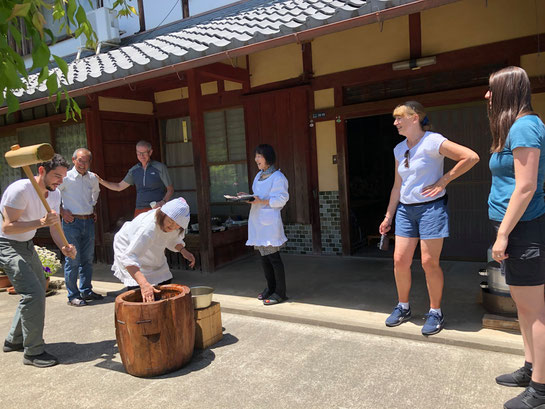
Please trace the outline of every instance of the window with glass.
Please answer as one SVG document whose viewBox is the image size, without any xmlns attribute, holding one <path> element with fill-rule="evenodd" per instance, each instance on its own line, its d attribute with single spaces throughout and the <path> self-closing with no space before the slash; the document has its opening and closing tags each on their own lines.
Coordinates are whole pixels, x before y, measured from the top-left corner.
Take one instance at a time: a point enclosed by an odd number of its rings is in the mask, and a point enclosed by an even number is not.
<svg viewBox="0 0 545 409">
<path fill-rule="evenodd" d="M 73 152 L 78 148 L 87 146 L 86 126 L 82 121 L 78 123 L 63 124 L 53 128 L 53 142 L 52 139 L 52 125 L 48 123 L 17 128 L 10 132 L 3 133 L 0 137 L 0 151 L 5 152 L 9 151 L 12 145 L 19 144 L 21 147 L 44 143 L 49 143 L 53 145 L 55 152 L 61 154 L 67 161 L 71 168 L 71 160 Z M 8 185 L 17 180 L 26 177 L 20 168 L 11 168 L 7 163 L 3 155 L 0 161 L 0 187 L 3 192 Z M 30 167 L 33 174 L 37 174 L 37 165 L 31 165 Z"/>
<path fill-rule="evenodd" d="M 3 193 L 8 186 L 15 181 L 21 178 L 21 172 L 20 168 L 13 168 L 9 166 L 2 153 L 0 161 L 0 185 L 1 193 Z M 0 137 L 0 152 L 4 153 L 9 151 L 13 145 L 17 144 L 17 137 L 14 130 L 13 134 Z"/>
<path fill-rule="evenodd" d="M 72 156 L 76 149 L 81 148 L 87 148 L 87 142 L 86 127 L 84 123 L 73 123 L 75 124 L 63 125 L 55 128 L 54 132 L 55 138 L 55 152 L 61 154 L 71 165 Z"/>
<path fill-rule="evenodd" d="M 249 192 L 244 119 L 244 112 L 242 107 L 204 113 L 204 123 L 206 142 L 207 161 L 209 165 L 211 216 L 243 218 L 247 218 L 249 210 L 249 204 L 225 202 L 224 194 L 234 195 L 239 192 Z"/>
<path fill-rule="evenodd" d="M 193 161 L 193 152 L 190 121 L 189 117 L 184 117 L 165 120 L 161 121 L 162 143 L 163 157 L 173 184 L 174 192 L 173 197 L 183 197 L 189 205 L 192 214 L 198 214 L 198 209 L 196 193 L 196 180 Z"/>
</svg>

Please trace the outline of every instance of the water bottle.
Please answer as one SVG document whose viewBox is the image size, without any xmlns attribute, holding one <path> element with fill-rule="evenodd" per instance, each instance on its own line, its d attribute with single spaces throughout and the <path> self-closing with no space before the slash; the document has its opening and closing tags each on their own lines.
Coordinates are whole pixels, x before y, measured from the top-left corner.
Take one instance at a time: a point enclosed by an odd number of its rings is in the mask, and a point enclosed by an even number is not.
<svg viewBox="0 0 545 409">
<path fill-rule="evenodd" d="M 382 234 L 380 238 L 380 241 L 378 245 L 379 250 L 386 251 L 389 249 L 389 239 L 387 235 L 388 234 Z"/>
</svg>

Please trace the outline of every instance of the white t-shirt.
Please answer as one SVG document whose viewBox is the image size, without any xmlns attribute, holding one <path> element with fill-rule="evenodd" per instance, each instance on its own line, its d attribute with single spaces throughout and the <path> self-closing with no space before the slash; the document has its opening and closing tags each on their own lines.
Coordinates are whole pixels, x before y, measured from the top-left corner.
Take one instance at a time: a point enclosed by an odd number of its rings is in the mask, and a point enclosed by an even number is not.
<svg viewBox="0 0 545 409">
<path fill-rule="evenodd" d="M 410 204 L 428 202 L 444 196 L 445 191 L 433 198 L 423 196 L 422 191 L 424 187 L 434 184 L 443 176 L 444 160 L 444 156 L 438 152 L 442 144 L 447 138 L 438 133 L 430 132 L 426 132 L 416 145 L 409 150 L 407 144 L 407 140 L 402 141 L 394 149 L 394 155 L 399 164 L 398 167 L 398 172 L 402 179 L 402 183 L 400 193 L 400 202 L 404 204 Z M 409 167 L 405 167 L 405 152 L 409 151 Z"/>
<path fill-rule="evenodd" d="M 29 179 L 22 179 L 13 183 L 7 187 L 2 197 L 0 204 L 0 211 L 3 213 L 5 206 L 20 210 L 24 208 L 24 211 L 17 221 L 23 222 L 36 220 L 44 217 L 47 212 L 38 195 L 32 185 Z M 37 230 L 31 230 L 24 233 L 9 235 L 0 230 L 0 237 L 22 242 L 30 240 L 35 236 Z M 59 213 L 61 199 L 60 191 L 56 190 L 52 192 L 48 190 L 46 200 L 53 211 Z"/>
<path fill-rule="evenodd" d="M 151 285 L 155 285 L 172 278 L 165 254 L 165 248 L 177 253 L 176 244 L 182 244 L 185 248 L 184 238 L 185 234 L 178 231 L 164 232 L 156 223 L 155 217 L 157 209 L 153 209 L 139 215 L 131 221 L 124 224 L 114 237 L 114 262 L 111 268 L 115 276 L 127 286 L 139 286 L 127 270 L 126 266 L 137 266 Z"/>
</svg>

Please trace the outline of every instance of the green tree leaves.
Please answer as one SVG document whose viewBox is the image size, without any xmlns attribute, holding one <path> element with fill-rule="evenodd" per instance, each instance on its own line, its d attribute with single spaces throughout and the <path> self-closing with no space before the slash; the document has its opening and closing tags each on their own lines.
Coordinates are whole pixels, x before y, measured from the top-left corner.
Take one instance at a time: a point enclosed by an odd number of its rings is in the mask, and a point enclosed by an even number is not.
<svg viewBox="0 0 545 409">
<path fill-rule="evenodd" d="M 29 12 L 31 7 L 31 2 L 26 2 L 28 3 L 20 4 L 15 4 L 12 9 L 12 13 L 8 19 L 8 21 L 16 17 L 23 17 L 27 16 Z"/>
<path fill-rule="evenodd" d="M 46 84 L 50 96 L 55 96 L 57 100 L 57 110 L 63 97 L 67 100 L 66 119 L 81 117 L 81 111 L 78 105 L 69 95 L 64 83 L 57 74 L 57 70 L 49 71 L 48 66 L 53 60 L 64 76 L 68 77 L 68 65 L 62 58 L 52 55 L 47 42 L 53 43 L 55 35 L 47 25 L 46 15 L 51 15 L 54 21 L 61 22 L 59 30 L 73 37 L 85 36 L 87 48 L 96 48 L 97 38 L 87 17 L 85 10 L 80 3 L 89 0 L 0 0 L 0 105 L 8 104 L 8 114 L 19 110 L 19 102 L 14 93 L 26 88 L 26 83 L 31 72 L 39 72 L 38 81 Z M 118 15 L 125 16 L 132 14 L 137 14 L 135 8 L 127 4 L 133 0 L 116 0 L 113 7 L 118 9 Z M 17 51 L 23 49 L 25 44 L 32 44 L 32 65 L 30 69 L 26 69 L 24 61 Z"/>
</svg>

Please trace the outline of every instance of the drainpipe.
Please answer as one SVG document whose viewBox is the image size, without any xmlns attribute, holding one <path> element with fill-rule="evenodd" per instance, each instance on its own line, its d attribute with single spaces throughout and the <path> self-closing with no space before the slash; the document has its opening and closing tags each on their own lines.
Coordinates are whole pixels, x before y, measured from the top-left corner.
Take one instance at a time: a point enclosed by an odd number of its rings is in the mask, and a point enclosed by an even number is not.
<svg viewBox="0 0 545 409">
<path fill-rule="evenodd" d="M 138 5 L 137 3 L 138 8 L 139 22 L 140 28 L 139 33 L 142 32 L 146 31 L 145 16 L 143 0 L 138 0 Z"/>
<path fill-rule="evenodd" d="M 182 9 L 183 17 L 184 19 L 189 17 L 190 16 L 189 5 L 189 0 L 182 0 Z"/>
<path fill-rule="evenodd" d="M 390 8 L 373 13 L 299 32 L 230 50 L 178 63 L 137 74 L 129 75 L 125 77 L 69 91 L 69 95 L 73 97 L 85 95 L 117 87 L 163 76 L 167 74 L 180 72 L 229 59 L 254 53 L 264 50 L 294 43 L 301 43 L 317 37 L 345 30 L 391 19 L 456 2 L 461 0 L 419 0 L 414 2 Z M 20 103 L 20 110 L 56 101 L 56 96 L 51 96 Z M 8 107 L 1 107 L 0 114 L 7 113 Z"/>
</svg>

